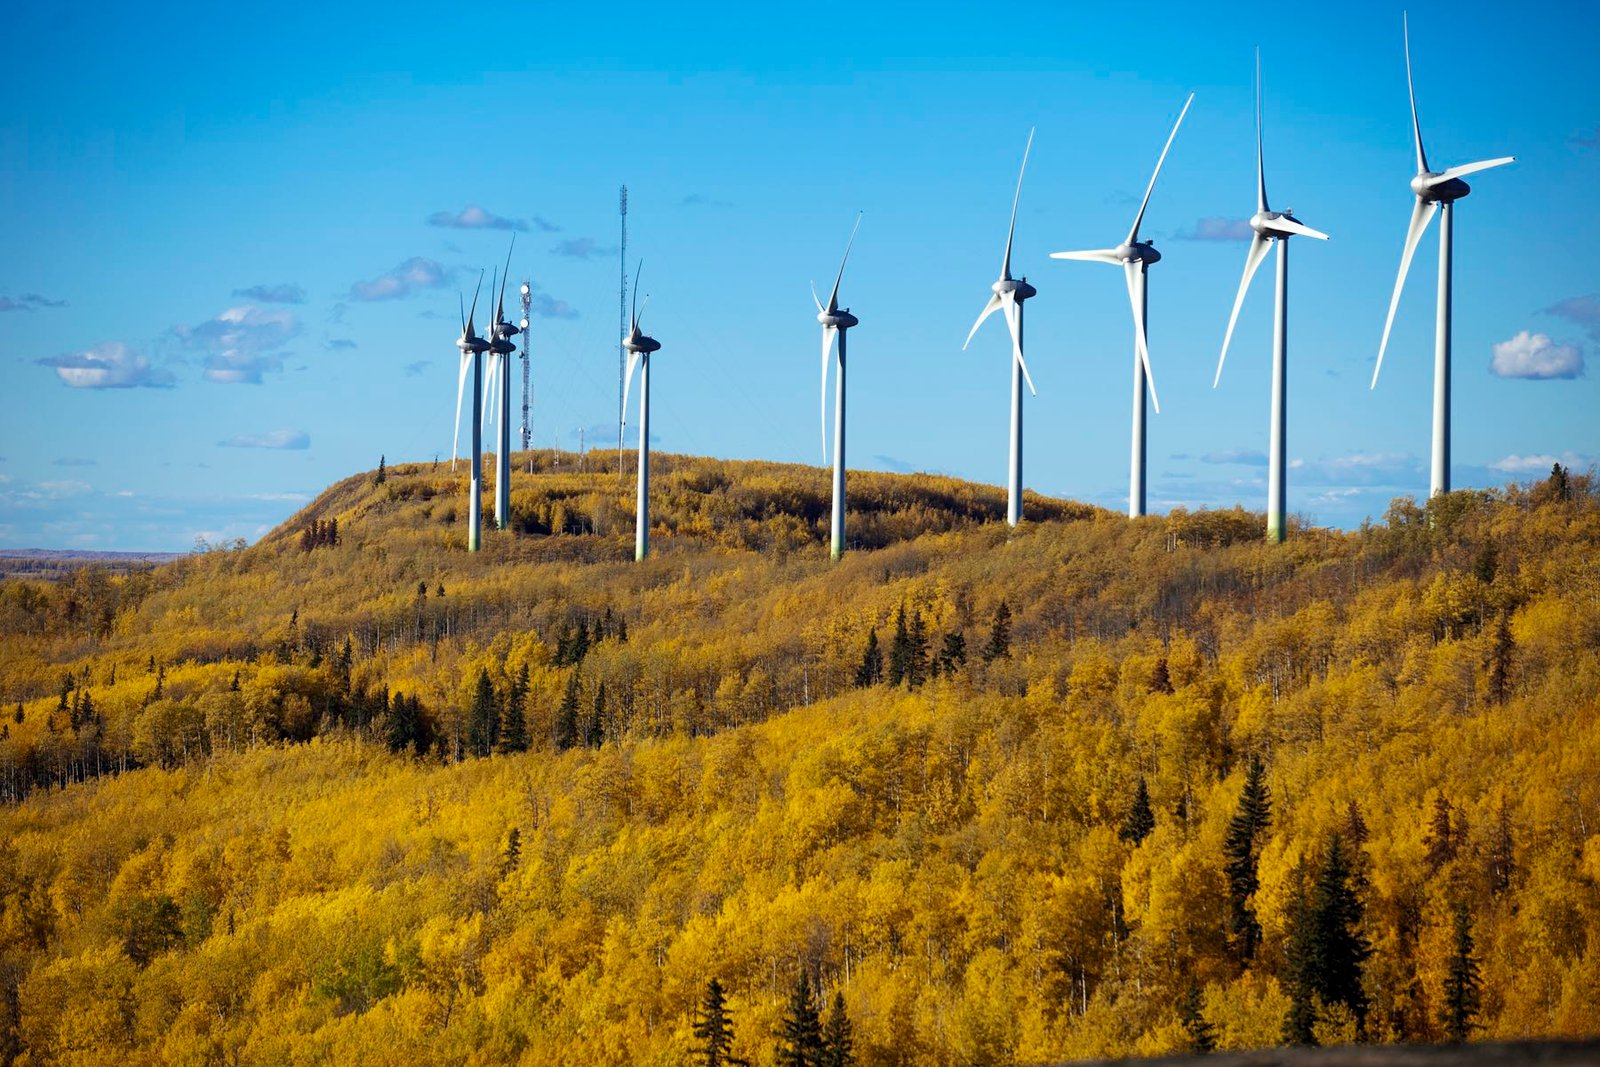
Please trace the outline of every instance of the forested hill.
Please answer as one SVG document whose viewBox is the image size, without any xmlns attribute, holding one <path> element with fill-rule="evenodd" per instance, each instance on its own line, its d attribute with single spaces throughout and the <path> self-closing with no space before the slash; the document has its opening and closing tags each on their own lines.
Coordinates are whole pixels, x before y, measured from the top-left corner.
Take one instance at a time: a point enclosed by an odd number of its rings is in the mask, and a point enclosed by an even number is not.
<svg viewBox="0 0 1600 1067">
<path fill-rule="evenodd" d="M 1007 529 L 999 490 L 930 476 L 851 475 L 850 554 L 827 561 L 825 470 L 658 456 L 651 560 L 631 562 L 632 484 L 610 460 L 530 453 L 513 482 L 513 532 L 486 532 L 483 553 L 465 552 L 465 474 L 443 464 L 390 466 L 342 481 L 256 546 L 199 553 L 148 571 L 0 584 L 0 1056 L 26 1062 L 379 1062 L 681 1063 L 693 1059 L 710 979 L 724 987 L 732 1054 L 767 1065 L 804 1006 L 802 975 L 831 1023 L 842 1008 L 859 1064 L 1041 1062 L 1200 1047 L 1600 1034 L 1600 493 L 1591 478 L 1559 472 L 1533 486 L 1394 504 L 1384 522 L 1350 533 L 1298 528 L 1282 547 L 1262 543 L 1262 516 L 1235 510 L 1130 520 L 1095 508 L 1029 496 L 1023 526 Z"/>
</svg>

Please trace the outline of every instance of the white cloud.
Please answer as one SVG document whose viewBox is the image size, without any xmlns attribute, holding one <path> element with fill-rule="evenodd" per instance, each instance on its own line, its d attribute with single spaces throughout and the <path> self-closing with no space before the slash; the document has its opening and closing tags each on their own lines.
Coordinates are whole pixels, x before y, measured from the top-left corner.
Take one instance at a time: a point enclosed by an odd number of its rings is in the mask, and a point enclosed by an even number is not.
<svg viewBox="0 0 1600 1067">
<path fill-rule="evenodd" d="M 1565 299 L 1545 309 L 1543 313 L 1563 318 L 1584 327 L 1592 338 L 1600 341 L 1600 294 L 1590 294 Z"/>
<path fill-rule="evenodd" d="M 1264 453 L 1258 450 L 1246 449 L 1233 449 L 1208 453 L 1201 457 L 1201 461 L 1210 464 L 1231 464 L 1255 466 L 1267 466 L 1268 458 Z"/>
<path fill-rule="evenodd" d="M 187 348 L 204 353 L 206 357 L 204 375 L 207 380 L 222 383 L 261 383 L 263 372 L 282 370 L 282 346 L 300 333 L 300 322 L 294 314 L 286 310 L 268 310 L 251 306 L 241 306 L 225 310 L 213 319 L 195 326 L 177 326 L 173 332 Z"/>
<path fill-rule="evenodd" d="M 61 381 L 70 387 L 95 389 L 144 387 L 167 388 L 175 384 L 171 372 L 153 367 L 148 358 L 120 342 L 107 342 L 83 352 L 39 359 L 36 363 L 54 368 Z"/>
<path fill-rule="evenodd" d="M 352 287 L 350 297 L 362 301 L 378 301 L 405 297 L 416 289 L 441 288 L 448 284 L 449 274 L 443 266 L 436 261 L 422 257 L 412 257 L 392 270 L 371 280 L 357 282 Z"/>
<path fill-rule="evenodd" d="M 219 447 L 250 448 L 281 450 L 304 450 L 310 446 L 310 437 L 305 431 L 284 429 L 257 434 L 240 434 L 219 442 Z"/>
<path fill-rule="evenodd" d="M 1537 379 L 1569 379 L 1581 376 L 1585 370 L 1581 348 L 1573 345 L 1555 344 L 1548 335 L 1523 330 L 1509 340 L 1494 344 L 1490 370 L 1494 375 L 1504 378 Z"/>
<path fill-rule="evenodd" d="M 587 260 L 616 255 L 618 250 L 616 246 L 601 244 L 591 237 L 581 237 L 561 241 L 551 249 L 552 253 L 566 257 Z"/>
<path fill-rule="evenodd" d="M 1567 451 L 1558 456 L 1550 454 L 1531 454 L 1527 455 L 1511 454 L 1490 464 L 1491 469 L 1510 474 L 1547 473 L 1558 463 L 1575 470 L 1583 470 L 1596 463 L 1596 458 L 1579 454 L 1571 451 Z"/>
<path fill-rule="evenodd" d="M 485 229 L 527 232 L 531 227 L 527 220 L 494 215 L 476 204 L 469 204 L 458 213 L 453 214 L 447 211 L 441 211 L 431 214 L 426 221 L 430 226 L 464 229 Z M 531 226 L 543 232 L 557 232 L 561 228 L 536 215 Z"/>
<path fill-rule="evenodd" d="M 272 285 L 258 285 L 234 291 L 234 295 L 265 303 L 286 303 L 297 304 L 304 303 L 306 298 L 305 290 L 300 285 L 289 283 Z"/>
</svg>

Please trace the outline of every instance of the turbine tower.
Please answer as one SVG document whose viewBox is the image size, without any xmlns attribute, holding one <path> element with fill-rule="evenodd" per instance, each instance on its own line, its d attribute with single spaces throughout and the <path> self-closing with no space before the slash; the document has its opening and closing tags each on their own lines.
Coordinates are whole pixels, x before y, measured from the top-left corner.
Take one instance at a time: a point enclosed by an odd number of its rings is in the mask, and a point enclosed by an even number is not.
<svg viewBox="0 0 1600 1067">
<path fill-rule="evenodd" d="M 1430 497 L 1450 490 L 1450 410 L 1453 204 L 1469 194 L 1470 188 L 1463 176 L 1514 162 L 1516 157 L 1503 157 L 1455 166 L 1434 172 L 1429 167 L 1420 133 L 1411 68 L 1408 21 L 1403 17 L 1408 87 L 1410 97 L 1417 170 L 1409 184 L 1416 198 L 1403 249 L 1397 280 L 1392 294 L 1371 386 L 1375 389 L 1400 296 L 1415 250 L 1435 214 L 1441 214 L 1436 321 Z"/>
<path fill-rule="evenodd" d="M 481 356 L 489 347 L 489 341 L 476 335 L 474 325 L 476 304 L 481 287 L 481 272 L 471 311 L 462 319 L 462 333 L 456 344 L 461 353 L 461 365 L 458 380 L 458 396 L 455 435 L 452 454 L 452 470 L 454 470 L 459 438 L 461 408 L 466 378 L 470 367 L 473 380 L 472 425 L 472 465 L 470 483 L 468 550 L 476 553 L 480 547 L 481 525 L 482 429 L 482 402 L 483 380 Z"/>
<path fill-rule="evenodd" d="M 993 294 L 975 322 L 963 347 L 965 351 L 980 325 L 996 310 L 1003 310 L 1012 340 L 1012 396 L 1008 488 L 1008 523 L 1014 528 L 1022 519 L 1022 386 L 1025 379 L 1030 393 L 1037 395 L 1023 359 L 1023 302 L 1036 295 L 1037 290 L 1024 279 L 1011 278 L 1011 256 L 1020 191 L 1034 132 L 1031 128 L 1018 179 L 999 280 L 991 286 Z"/>
<path fill-rule="evenodd" d="M 649 413 L 649 356 L 661 347 L 658 341 L 642 334 L 639 326 L 640 310 L 637 305 L 637 287 L 638 271 L 642 271 L 642 260 L 636 271 L 634 291 L 634 308 L 628 332 L 621 342 L 630 355 L 624 378 L 624 413 L 626 409 L 626 396 L 636 366 L 641 367 L 641 383 L 638 469 L 637 474 L 636 539 L 636 560 L 641 561 L 648 555 Z"/>
<path fill-rule="evenodd" d="M 495 492 L 495 523 L 500 530 L 508 528 L 510 520 L 509 494 L 511 461 L 510 434 L 510 357 L 517 349 L 510 339 L 520 333 L 519 328 L 504 318 L 504 296 L 509 274 L 510 250 L 508 250 L 506 269 L 501 276 L 494 322 L 489 333 L 491 365 L 498 373 L 498 409 Z"/>
<path fill-rule="evenodd" d="M 839 560 L 844 552 L 845 482 L 846 331 L 860 322 L 847 308 L 842 310 L 838 306 L 838 294 L 843 272 L 861 220 L 859 213 L 826 307 L 819 301 L 813 285 L 813 298 L 818 310 L 817 319 L 822 326 L 821 421 L 823 462 L 827 461 L 827 384 L 833 338 L 838 335 L 838 368 L 835 385 L 834 455 L 832 508 L 830 534 L 832 560 Z"/>
<path fill-rule="evenodd" d="M 1191 91 L 1159 157 L 1142 202 L 1126 238 L 1116 248 L 1051 253 L 1051 258 L 1105 263 L 1122 266 L 1134 321 L 1134 338 L 1131 463 L 1128 513 L 1130 517 L 1143 516 L 1146 510 L 1146 392 L 1159 415 L 1159 404 L 1150 367 L 1147 338 L 1147 270 L 1162 258 L 1151 241 L 1139 241 L 1139 229 L 1157 178 L 1171 145 L 1193 99 Z"/>
<path fill-rule="evenodd" d="M 531 280 L 525 280 L 520 287 L 522 313 L 519 326 L 522 334 L 521 352 L 522 372 L 522 404 L 520 436 L 521 451 L 528 452 L 531 446 L 530 400 L 531 396 L 530 383 L 529 329 L 531 324 Z M 528 472 L 532 473 L 532 462 L 530 456 Z"/>
<path fill-rule="evenodd" d="M 1290 236 L 1301 235 L 1327 241 L 1328 235 L 1304 225 L 1288 210 L 1277 212 L 1270 210 L 1265 190 L 1262 142 L 1260 61 L 1258 50 L 1256 60 L 1256 103 L 1258 194 L 1257 211 L 1248 222 L 1254 232 L 1248 251 L 1242 281 L 1234 302 L 1214 382 L 1214 389 L 1218 383 L 1238 314 L 1253 277 L 1272 244 L 1277 245 L 1269 464 L 1267 539 L 1274 544 L 1284 540 L 1286 518 L 1285 504 L 1286 366 L 1287 347 L 1288 281 L 1287 242 Z"/>
</svg>

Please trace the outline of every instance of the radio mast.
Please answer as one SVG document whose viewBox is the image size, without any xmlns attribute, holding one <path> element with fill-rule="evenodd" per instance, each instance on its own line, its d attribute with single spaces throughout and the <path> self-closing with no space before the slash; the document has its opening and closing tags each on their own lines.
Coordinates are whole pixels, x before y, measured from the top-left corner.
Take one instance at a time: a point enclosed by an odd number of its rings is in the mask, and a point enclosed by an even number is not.
<svg viewBox="0 0 1600 1067">
<path fill-rule="evenodd" d="M 619 364 L 618 409 L 618 450 L 620 455 L 623 447 L 623 428 L 625 419 L 624 402 L 624 382 L 626 362 L 626 352 L 621 340 L 628 333 L 629 327 L 627 311 L 627 286 L 626 261 L 628 191 L 625 183 L 620 190 L 619 203 L 621 222 L 621 237 L 619 263 L 619 273 L 620 279 L 618 348 Z"/>
<path fill-rule="evenodd" d="M 529 334 L 531 319 L 531 279 L 524 281 L 521 286 L 522 315 L 520 324 L 522 339 L 522 400 L 520 442 L 522 451 L 529 452 L 531 440 L 530 411 L 530 367 Z M 532 473 L 532 460 L 531 455 L 528 460 L 528 471 Z"/>
</svg>

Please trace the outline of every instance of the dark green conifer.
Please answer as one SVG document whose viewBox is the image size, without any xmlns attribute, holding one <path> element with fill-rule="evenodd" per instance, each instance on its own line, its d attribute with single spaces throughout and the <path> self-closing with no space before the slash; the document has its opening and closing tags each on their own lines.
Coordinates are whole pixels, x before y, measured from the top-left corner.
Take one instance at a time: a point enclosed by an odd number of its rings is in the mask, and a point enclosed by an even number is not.
<svg viewBox="0 0 1600 1067">
<path fill-rule="evenodd" d="M 512 685 L 501 711 L 500 726 L 496 740 L 496 751 L 502 753 L 514 753 L 526 751 L 529 746 L 525 708 L 529 686 L 529 667 L 524 663 Z"/>
<path fill-rule="evenodd" d="M 803 969 L 792 991 L 786 1011 L 780 1025 L 780 1039 L 777 1051 L 777 1067 L 821 1067 L 824 1049 L 822 1041 L 821 1024 L 811 985 Z"/>
<path fill-rule="evenodd" d="M 1119 833 L 1122 839 L 1137 846 L 1154 830 L 1155 820 L 1145 777 L 1140 776 L 1132 803 Z"/>
<path fill-rule="evenodd" d="M 983 651 L 982 657 L 987 663 L 1010 655 L 1012 613 L 1007 602 L 1002 600 L 996 609 L 992 624 L 990 638 Z"/>
<path fill-rule="evenodd" d="M 1178 1005 L 1179 1020 L 1189 1040 L 1189 1051 L 1198 1054 L 1207 1054 L 1215 1050 L 1216 1044 L 1214 1028 L 1204 1017 L 1202 1012 L 1201 991 L 1198 983 L 1191 981 Z"/>
<path fill-rule="evenodd" d="M 1471 917 L 1465 903 L 1461 902 L 1456 907 L 1454 915 L 1454 945 L 1444 985 L 1444 1004 L 1442 1022 L 1449 1040 L 1454 1043 L 1465 1042 L 1474 1026 L 1480 1004 L 1481 980 L 1478 961 L 1474 956 L 1474 942 L 1471 930 Z"/>
<path fill-rule="evenodd" d="M 733 1033 L 731 1016 L 727 1008 L 725 992 L 718 979 L 714 977 L 708 981 L 706 990 L 692 1025 L 692 1031 L 699 1044 L 696 1050 L 704 1067 L 719 1067 L 741 1063 L 731 1057 Z"/>
<path fill-rule="evenodd" d="M 877 684 L 882 679 L 884 663 L 875 628 L 869 632 L 862 660 L 856 671 L 854 681 L 855 687 L 865 687 Z"/>
<path fill-rule="evenodd" d="M 903 603 L 897 610 L 888 660 L 887 681 L 890 687 L 898 687 L 906 680 L 909 670 L 910 648 L 910 636 Z"/>
<path fill-rule="evenodd" d="M 857 1061 L 854 1050 L 853 1027 L 848 1016 L 842 991 L 836 991 L 829 1014 L 823 1029 L 823 1057 L 821 1061 L 823 1067 L 854 1067 Z"/>
<path fill-rule="evenodd" d="M 487 668 L 481 668 L 468 718 L 466 744 L 470 754 L 477 756 L 485 756 L 491 753 L 494 739 L 493 729 L 498 717 L 493 686 Z"/>
<path fill-rule="evenodd" d="M 578 670 L 574 669 L 569 676 L 565 692 L 554 719 L 552 741 L 557 751 L 565 751 L 573 747 L 578 738 L 578 721 L 580 706 Z"/>
<path fill-rule="evenodd" d="M 1261 846 L 1271 818 L 1270 792 L 1265 781 L 1265 770 L 1259 756 L 1252 756 L 1237 811 L 1230 821 L 1224 841 L 1225 868 L 1229 889 L 1229 936 L 1243 962 L 1252 960 L 1262 933 L 1253 908 L 1253 897 L 1258 887 L 1257 869 Z"/>
</svg>

